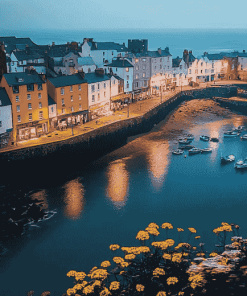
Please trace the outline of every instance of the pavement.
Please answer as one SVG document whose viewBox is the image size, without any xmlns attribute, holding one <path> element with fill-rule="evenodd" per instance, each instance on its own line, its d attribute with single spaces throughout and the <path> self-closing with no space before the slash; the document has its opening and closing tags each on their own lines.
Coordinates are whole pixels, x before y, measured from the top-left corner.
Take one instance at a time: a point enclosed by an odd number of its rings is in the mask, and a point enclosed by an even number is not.
<svg viewBox="0 0 247 296">
<path fill-rule="evenodd" d="M 160 96 L 153 96 L 152 98 L 139 101 L 132 103 L 128 105 L 124 106 L 122 110 L 115 111 L 114 113 L 108 115 L 88 122 L 82 125 L 74 126 L 72 135 L 72 128 L 70 127 L 63 131 L 57 130 L 40 137 L 18 142 L 15 146 L 8 146 L 0 149 L 0 153 L 34 146 L 51 143 L 68 139 L 80 135 L 85 134 L 92 130 L 105 126 L 114 122 L 125 120 L 125 119 L 138 117 L 143 115 L 151 109 L 164 102 L 177 93 L 181 92 L 181 87 L 177 87 L 175 91 L 166 91 L 162 97 L 162 102 Z M 210 85 L 214 85 L 239 84 L 246 84 L 247 82 L 236 80 L 230 80 L 228 81 L 221 81 L 215 82 L 201 83 L 199 87 L 182 86 L 183 91 L 203 88 L 210 87 Z"/>
</svg>

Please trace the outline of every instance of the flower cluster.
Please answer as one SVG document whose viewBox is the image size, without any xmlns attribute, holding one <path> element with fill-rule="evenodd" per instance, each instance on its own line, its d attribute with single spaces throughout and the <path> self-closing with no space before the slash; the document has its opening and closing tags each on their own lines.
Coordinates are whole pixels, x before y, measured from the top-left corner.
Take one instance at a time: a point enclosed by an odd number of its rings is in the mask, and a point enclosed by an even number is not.
<svg viewBox="0 0 247 296">
<path fill-rule="evenodd" d="M 144 285 L 138 284 L 136 285 L 136 289 L 139 293 L 140 292 L 144 291 L 145 288 Z"/>
<path fill-rule="evenodd" d="M 148 240 L 149 238 L 149 233 L 146 231 L 139 231 L 137 234 L 136 239 L 144 241 L 142 240 Z"/>
<path fill-rule="evenodd" d="M 156 236 L 158 236 L 160 234 L 158 230 L 154 227 L 148 227 L 144 230 L 146 231 L 150 234 Z"/>
<path fill-rule="evenodd" d="M 101 263 L 101 267 L 107 268 L 108 267 L 111 265 L 110 261 L 104 261 Z"/>
<path fill-rule="evenodd" d="M 110 285 L 109 290 L 118 290 L 120 287 L 120 282 L 116 281 L 113 281 Z"/>
<path fill-rule="evenodd" d="M 108 273 L 105 269 L 97 269 L 93 271 L 91 275 L 91 279 L 101 279 L 103 280 L 107 277 Z"/>
<path fill-rule="evenodd" d="M 165 275 L 165 273 L 164 269 L 160 268 L 156 268 L 153 272 L 153 276 L 155 277 L 159 277 L 161 275 Z"/>
<path fill-rule="evenodd" d="M 196 233 L 197 232 L 195 228 L 188 228 L 188 230 L 192 233 Z"/>
<path fill-rule="evenodd" d="M 173 228 L 172 224 L 168 223 L 163 223 L 161 227 L 164 229 L 173 229 Z"/>
<path fill-rule="evenodd" d="M 179 232 L 183 232 L 185 230 L 181 228 L 177 228 L 178 233 Z"/>
<path fill-rule="evenodd" d="M 169 277 L 167 280 L 167 284 L 169 285 L 173 285 L 177 283 L 178 281 L 177 277 Z"/>
<path fill-rule="evenodd" d="M 117 244 L 112 244 L 109 246 L 110 250 L 114 251 L 120 248 L 121 247 Z"/>
</svg>

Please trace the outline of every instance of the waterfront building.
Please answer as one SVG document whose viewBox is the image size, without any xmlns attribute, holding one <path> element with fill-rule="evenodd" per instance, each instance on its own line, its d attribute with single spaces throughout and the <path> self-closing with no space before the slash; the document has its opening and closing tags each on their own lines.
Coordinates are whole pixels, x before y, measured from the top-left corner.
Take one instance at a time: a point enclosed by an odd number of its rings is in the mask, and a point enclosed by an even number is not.
<svg viewBox="0 0 247 296">
<path fill-rule="evenodd" d="M 56 117 L 52 118 L 53 123 L 53 127 L 57 127 L 61 129 L 67 128 L 67 126 L 84 123 L 88 120 L 88 85 L 83 72 L 79 72 L 68 76 L 60 76 L 52 78 L 48 78 L 47 83 L 48 95 L 56 104 Z"/>
<path fill-rule="evenodd" d="M 1 87 L 0 88 L 0 147 L 2 147 L 7 144 L 8 144 L 11 133 L 13 127 L 12 122 L 12 105 L 7 93 L 5 89 Z"/>
<path fill-rule="evenodd" d="M 81 57 L 92 57 L 95 63 L 98 68 L 102 68 L 104 65 L 112 62 L 113 58 L 119 57 L 123 57 L 128 53 L 128 49 L 125 45 L 123 42 L 123 44 L 119 44 L 114 42 L 96 42 L 91 38 L 84 38 L 80 53 Z"/>
<path fill-rule="evenodd" d="M 149 86 L 150 84 L 150 94 L 153 95 L 160 96 L 162 91 L 162 95 L 167 88 L 167 84 L 168 76 L 167 74 L 158 73 L 154 75 L 150 78 Z"/>
<path fill-rule="evenodd" d="M 114 111 L 122 108 L 122 105 L 129 102 L 129 99 L 130 95 L 124 93 L 124 79 L 116 75 L 111 74 L 107 74 L 107 75 L 110 79 L 110 100 L 111 98 L 110 110 L 114 110 Z"/>
<path fill-rule="evenodd" d="M 96 67 L 96 66 L 95 62 L 94 62 L 92 57 L 79 57 L 78 60 L 78 69 L 79 71 L 83 71 L 85 73 L 90 73 L 95 71 Z"/>
<path fill-rule="evenodd" d="M 52 96 L 48 95 L 48 102 L 49 116 L 50 130 L 54 129 L 56 128 L 57 118 L 57 106 L 55 102 L 51 97 Z"/>
<path fill-rule="evenodd" d="M 23 73 L 8 73 L 3 75 L 0 86 L 5 88 L 12 105 L 13 131 L 13 140 L 18 141 L 37 137 L 46 134 L 49 130 L 48 103 L 46 82 L 43 77 L 33 70 Z"/>
<path fill-rule="evenodd" d="M 98 117 L 98 116 L 102 116 L 108 114 L 110 111 L 110 97 L 111 93 L 110 86 L 111 80 L 105 73 L 103 68 L 100 68 L 95 70 L 95 72 L 85 74 L 85 78 L 88 84 L 88 109 L 90 113 L 90 119 L 94 119 Z"/>
<path fill-rule="evenodd" d="M 173 59 L 172 60 L 172 83 L 176 85 L 177 86 L 184 86 L 189 84 L 188 73 L 188 69 L 187 64 L 184 59 L 177 56 L 177 58 Z"/>
</svg>

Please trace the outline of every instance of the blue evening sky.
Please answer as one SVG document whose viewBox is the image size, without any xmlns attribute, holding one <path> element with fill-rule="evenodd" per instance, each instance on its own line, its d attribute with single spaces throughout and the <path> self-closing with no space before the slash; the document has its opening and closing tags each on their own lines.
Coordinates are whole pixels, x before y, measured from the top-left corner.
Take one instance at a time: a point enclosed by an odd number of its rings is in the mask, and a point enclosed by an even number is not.
<svg viewBox="0 0 247 296">
<path fill-rule="evenodd" d="M 133 29 L 146 28 L 247 28 L 247 23 L 246 12 L 247 4 L 247 0 L 237 0 L 233 1 L 219 0 L 190 1 L 182 0 L 158 0 L 154 1 L 138 0 L 112 1 L 114 0 L 8 0 L 0 0 L 0 30 L 3 29 L 44 29 L 48 28 L 55 29 L 94 29 L 129 28 Z"/>
</svg>

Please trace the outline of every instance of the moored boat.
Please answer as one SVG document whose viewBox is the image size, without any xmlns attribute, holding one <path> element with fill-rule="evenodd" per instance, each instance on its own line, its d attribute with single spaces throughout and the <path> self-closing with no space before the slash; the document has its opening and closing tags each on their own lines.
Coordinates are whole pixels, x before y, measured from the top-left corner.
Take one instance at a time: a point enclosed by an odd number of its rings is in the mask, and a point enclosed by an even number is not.
<svg viewBox="0 0 247 296">
<path fill-rule="evenodd" d="M 191 154 L 197 154 L 201 153 L 201 149 L 195 148 L 193 148 L 188 151 L 190 155 Z"/>
<path fill-rule="evenodd" d="M 234 167 L 237 169 L 247 169 L 247 162 L 243 161 L 242 162 L 241 160 L 237 162 Z"/>
<path fill-rule="evenodd" d="M 191 134 L 190 134 L 186 136 L 186 139 L 192 141 L 194 140 L 194 136 Z"/>
<path fill-rule="evenodd" d="M 219 142 L 219 139 L 215 137 L 214 137 L 210 139 L 210 141 L 215 142 Z"/>
<path fill-rule="evenodd" d="M 245 134 L 241 136 L 240 139 L 245 140 L 247 140 L 247 134 Z"/>
<path fill-rule="evenodd" d="M 192 141 L 193 140 L 189 140 L 186 138 L 184 139 L 179 139 L 178 143 L 179 141 L 179 144 L 186 144 L 184 145 L 191 143 Z"/>
<path fill-rule="evenodd" d="M 224 137 L 235 137 L 239 136 L 239 132 L 233 131 L 226 131 L 228 132 L 224 132 Z"/>
<path fill-rule="evenodd" d="M 224 157 L 222 155 L 221 158 L 221 162 L 222 164 L 229 163 L 235 160 L 235 156 L 233 155 L 229 155 Z"/>
<path fill-rule="evenodd" d="M 212 151 L 212 149 L 210 148 L 203 148 L 205 149 L 201 149 L 201 153 L 211 153 Z"/>
<path fill-rule="evenodd" d="M 200 139 L 204 141 L 209 141 L 210 139 L 210 137 L 208 136 L 203 135 L 199 137 L 201 138 Z"/>
<path fill-rule="evenodd" d="M 186 145 L 181 147 L 178 149 L 188 150 L 196 147 L 192 145 Z"/>
<path fill-rule="evenodd" d="M 180 149 L 175 149 L 177 150 L 172 151 L 172 154 L 176 155 L 180 155 L 183 154 L 184 151 Z"/>
</svg>

